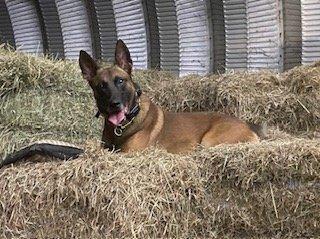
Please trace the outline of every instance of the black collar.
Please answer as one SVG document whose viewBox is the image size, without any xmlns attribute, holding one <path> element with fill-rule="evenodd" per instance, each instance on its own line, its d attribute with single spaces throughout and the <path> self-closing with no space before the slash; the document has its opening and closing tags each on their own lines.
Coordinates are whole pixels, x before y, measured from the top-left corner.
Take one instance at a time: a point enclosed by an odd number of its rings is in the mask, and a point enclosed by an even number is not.
<svg viewBox="0 0 320 239">
<path fill-rule="evenodd" d="M 126 114 L 126 118 L 129 122 L 130 121 L 135 117 L 137 116 L 140 111 L 140 107 L 139 100 L 138 98 L 138 103 L 136 103 L 136 105 L 132 108 L 128 114 Z"/>
</svg>

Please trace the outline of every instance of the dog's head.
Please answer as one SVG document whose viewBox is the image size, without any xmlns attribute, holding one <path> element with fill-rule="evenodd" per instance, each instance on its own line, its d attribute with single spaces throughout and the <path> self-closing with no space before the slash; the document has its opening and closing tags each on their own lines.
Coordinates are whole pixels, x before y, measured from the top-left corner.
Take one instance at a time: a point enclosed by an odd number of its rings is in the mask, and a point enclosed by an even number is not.
<svg viewBox="0 0 320 239">
<path fill-rule="evenodd" d="M 134 83 L 131 76 L 132 66 L 132 60 L 128 49 L 122 40 L 118 40 L 116 45 L 115 56 L 115 64 L 111 67 L 98 67 L 97 63 L 84 51 L 80 51 L 79 62 L 83 77 L 86 79 L 93 90 L 99 112 L 105 116 L 110 124 L 114 126 L 119 126 L 123 122 L 124 122 L 129 115 L 131 110 L 137 105 L 138 98 L 140 94 L 140 90 L 137 84 Z"/>
</svg>

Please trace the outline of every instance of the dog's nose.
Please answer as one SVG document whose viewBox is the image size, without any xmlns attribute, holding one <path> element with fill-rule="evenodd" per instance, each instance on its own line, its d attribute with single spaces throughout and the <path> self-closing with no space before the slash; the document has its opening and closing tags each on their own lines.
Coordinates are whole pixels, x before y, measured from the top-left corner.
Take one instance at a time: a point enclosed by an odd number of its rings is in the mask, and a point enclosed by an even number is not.
<svg viewBox="0 0 320 239">
<path fill-rule="evenodd" d="M 119 101 L 111 101 L 110 103 L 110 107 L 114 109 L 120 109 L 122 107 L 122 103 Z"/>
</svg>

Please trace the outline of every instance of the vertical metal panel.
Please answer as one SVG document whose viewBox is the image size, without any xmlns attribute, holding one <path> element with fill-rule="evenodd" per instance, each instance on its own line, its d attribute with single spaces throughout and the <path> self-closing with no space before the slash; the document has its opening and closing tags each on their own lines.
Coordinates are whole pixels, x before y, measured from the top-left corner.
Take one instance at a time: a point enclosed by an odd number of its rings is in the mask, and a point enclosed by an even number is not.
<svg viewBox="0 0 320 239">
<path fill-rule="evenodd" d="M 209 18 L 212 22 L 211 25 L 211 29 L 212 27 L 211 33 L 213 53 L 213 65 L 212 70 L 215 71 L 223 72 L 225 69 L 225 53 L 226 49 L 225 44 L 226 46 L 225 33 L 224 11 L 223 8 L 223 0 L 210 0 L 208 6 L 211 7 L 207 10 L 209 10 L 208 14 Z"/>
<path fill-rule="evenodd" d="M 83 0 L 55 0 L 58 11 L 62 32 L 64 45 L 64 53 L 66 58 L 71 59 L 77 59 L 79 55 L 79 50 L 86 50 L 91 56 L 93 53 L 92 46 L 91 31 L 89 27 L 89 22 L 86 8 Z"/>
<path fill-rule="evenodd" d="M 102 58 L 101 53 L 101 41 L 100 37 L 98 20 L 97 13 L 94 5 L 94 1 L 89 0 L 85 0 L 86 7 L 87 9 L 87 13 L 88 17 L 89 27 L 91 31 L 91 37 L 92 43 L 93 57 L 97 58 L 95 59 L 100 59 Z"/>
<path fill-rule="evenodd" d="M 205 1 L 193 0 L 176 0 L 175 2 L 177 9 L 178 28 L 179 34 L 180 65 L 180 75 L 182 76 L 190 73 L 201 74 L 209 73 L 211 64 L 210 60 L 211 54 L 211 43 L 209 37 L 209 23 L 207 13 L 207 6 Z"/>
<path fill-rule="evenodd" d="M 159 34 L 159 30 L 156 12 L 155 1 L 156 0 L 144 0 L 143 2 L 145 5 L 145 14 L 147 21 L 147 32 L 150 46 L 150 53 L 149 51 L 150 59 L 150 64 L 151 68 L 159 68 L 160 66 L 160 51 Z"/>
<path fill-rule="evenodd" d="M 247 25 L 246 4 L 246 0 L 224 0 L 224 13 L 225 21 L 226 43 L 226 70 L 247 70 Z"/>
<path fill-rule="evenodd" d="M 284 47 L 284 70 L 289 69 L 301 64 L 302 45 L 301 22 L 301 4 L 300 0 L 284 0 L 283 6 L 284 16 L 284 40 L 285 38 Z M 320 15 L 320 10 L 319 13 Z"/>
<path fill-rule="evenodd" d="M 248 25 L 247 29 L 248 37 L 248 68 L 254 70 L 263 69 L 263 68 L 279 70 L 280 65 L 279 40 L 279 16 L 277 0 L 262 0 L 258 1 L 254 0 L 247 0 L 247 13 Z"/>
<path fill-rule="evenodd" d="M 133 0 L 129 1 L 117 0 L 112 0 L 115 17 L 116 26 L 117 32 L 117 36 L 125 42 L 128 47 L 130 51 L 133 62 L 134 67 L 138 69 L 145 69 L 149 67 L 150 63 L 148 57 L 149 50 L 148 47 L 147 35 L 143 5 L 141 0 Z"/>
<path fill-rule="evenodd" d="M 320 61 L 320 0 L 302 0 L 302 64 L 309 64 L 315 61 Z"/>
<path fill-rule="evenodd" d="M 40 7 L 42 15 L 44 21 L 46 38 L 47 38 L 48 48 L 49 53 L 59 58 L 63 58 L 64 57 L 64 53 L 63 42 L 62 33 L 60 25 L 59 18 L 55 2 L 54 1 L 42 0 L 38 0 L 39 2 Z"/>
<path fill-rule="evenodd" d="M 161 69 L 169 71 L 178 75 L 179 71 L 179 44 L 178 27 L 176 11 L 174 0 L 155 0 L 156 7 L 157 17 L 159 29 L 160 53 L 160 63 Z"/>
<path fill-rule="evenodd" d="M 0 43 L 7 43 L 14 47 L 15 47 L 15 44 L 13 30 L 9 15 L 5 2 L 5 0 L 0 0 L 0 39 Z"/>
<path fill-rule="evenodd" d="M 115 20 L 113 9 L 112 2 L 111 0 L 94 0 L 94 6 L 96 13 L 98 25 L 99 37 L 101 46 L 101 58 L 107 61 L 112 62 L 113 62 L 114 58 L 115 47 L 117 39 L 117 36 Z"/>
<path fill-rule="evenodd" d="M 16 46 L 18 48 L 22 51 L 30 53 L 36 53 L 40 54 L 43 53 L 43 43 L 41 30 L 36 10 L 34 2 L 31 0 L 22 1 L 20 0 L 6 0 L 7 7 L 10 17 L 13 29 Z"/>
</svg>

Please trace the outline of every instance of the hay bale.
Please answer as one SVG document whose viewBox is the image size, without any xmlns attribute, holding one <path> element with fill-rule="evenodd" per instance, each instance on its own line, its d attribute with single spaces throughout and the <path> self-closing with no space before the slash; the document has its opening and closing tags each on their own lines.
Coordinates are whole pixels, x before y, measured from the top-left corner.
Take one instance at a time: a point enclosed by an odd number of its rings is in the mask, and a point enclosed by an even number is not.
<svg viewBox="0 0 320 239">
<path fill-rule="evenodd" d="M 206 77 L 192 76 L 188 76 L 178 80 L 174 78 L 163 78 L 162 74 L 157 80 L 156 73 L 151 73 L 154 77 L 145 83 L 148 94 L 158 103 L 168 110 L 181 111 L 217 111 L 231 114 L 248 121 L 256 123 L 266 123 L 269 125 L 277 125 L 283 130 L 297 134 L 307 131 L 320 131 L 320 104 L 318 104 L 320 97 L 320 67 L 307 66 L 309 67 L 299 67 L 285 74 L 277 74 L 272 72 L 264 71 L 256 73 L 229 73 L 219 76 L 215 75 Z M 137 81 L 145 77 L 145 72 L 140 77 L 140 71 L 134 76 Z M 300 88 L 299 93 L 296 89 Z"/>
<path fill-rule="evenodd" d="M 48 57 L 43 58 L 28 54 L 24 54 L 18 51 L 15 51 L 11 49 L 5 49 L 4 45 L 0 45 L 0 96 L 1 98 L 9 93 L 19 91 L 25 88 L 35 87 L 49 87 L 56 86 L 67 79 L 74 78 L 78 74 L 78 70 L 76 66 L 73 62 L 53 60 Z"/>
<path fill-rule="evenodd" d="M 10 167 L 0 171 L 0 216 L 0 235 L 30 238 L 61 237 L 98 238 L 107 236 L 114 237 L 251 237 L 263 236 L 274 237 L 294 236 L 299 237 L 315 237 L 319 231 L 319 221 L 320 140 L 295 140 L 291 142 L 279 141 L 216 147 L 211 149 L 199 149 L 195 152 L 185 156 L 173 155 L 153 148 L 140 153 L 123 155 L 104 152 L 92 144 L 87 145 L 87 153 L 77 160 L 66 162 L 53 162 L 22 165 L 18 167 Z"/>
<path fill-rule="evenodd" d="M 211 148 L 195 153 L 195 159 L 199 164 L 204 178 L 206 191 L 211 195 L 213 209 L 214 217 L 207 217 L 215 223 L 219 223 L 220 230 L 231 231 L 236 237 L 243 236 L 262 235 L 270 237 L 278 236 L 311 237 L 319 232 L 319 200 L 320 144 L 320 140 L 297 140 L 285 141 L 280 140 L 271 142 L 264 142 L 260 144 Z"/>
</svg>

